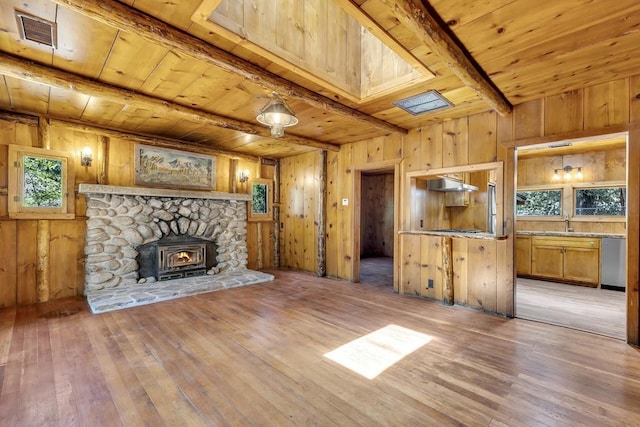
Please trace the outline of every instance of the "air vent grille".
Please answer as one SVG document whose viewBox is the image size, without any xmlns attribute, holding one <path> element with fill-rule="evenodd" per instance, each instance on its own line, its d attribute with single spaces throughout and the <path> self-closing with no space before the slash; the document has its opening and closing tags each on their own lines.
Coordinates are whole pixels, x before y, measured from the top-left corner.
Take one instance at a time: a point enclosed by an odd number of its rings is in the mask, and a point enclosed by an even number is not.
<svg viewBox="0 0 640 427">
<path fill-rule="evenodd" d="M 417 115 L 442 109 L 453 106 L 454 105 L 435 90 L 433 90 L 407 98 L 392 103 L 396 106 L 404 110 L 413 115 Z"/>
<path fill-rule="evenodd" d="M 21 38 L 33 42 L 50 47 L 57 48 L 57 31 L 55 23 L 20 11 L 15 12 Z"/>
</svg>

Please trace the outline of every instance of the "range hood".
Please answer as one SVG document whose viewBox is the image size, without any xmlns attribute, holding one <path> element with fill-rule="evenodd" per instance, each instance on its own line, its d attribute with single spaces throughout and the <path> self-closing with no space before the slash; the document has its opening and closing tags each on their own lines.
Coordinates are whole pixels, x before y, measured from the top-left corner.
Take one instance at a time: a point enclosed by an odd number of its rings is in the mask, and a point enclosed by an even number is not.
<svg viewBox="0 0 640 427">
<path fill-rule="evenodd" d="M 427 188 L 428 190 L 444 192 L 465 192 L 477 191 L 478 187 L 455 180 L 447 178 L 438 178 L 438 179 L 427 180 Z"/>
</svg>

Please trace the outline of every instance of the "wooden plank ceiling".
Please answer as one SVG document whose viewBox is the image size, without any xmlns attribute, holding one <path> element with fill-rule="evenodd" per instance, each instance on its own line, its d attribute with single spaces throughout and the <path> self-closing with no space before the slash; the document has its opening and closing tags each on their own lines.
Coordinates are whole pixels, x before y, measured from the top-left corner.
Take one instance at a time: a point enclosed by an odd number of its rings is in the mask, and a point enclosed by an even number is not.
<svg viewBox="0 0 640 427">
<path fill-rule="evenodd" d="M 391 48 L 403 47 L 408 53 L 436 76 L 361 103 L 340 96 L 318 80 L 305 78 L 291 68 L 262 57 L 241 43 L 233 43 L 192 20 L 203 0 L 162 1 L 158 0 L 89 1 L 108 11 L 113 4 L 141 12 L 184 32 L 186 37 L 196 38 L 294 83 L 295 87 L 320 95 L 314 102 L 305 102 L 290 93 L 281 93 L 301 122 L 285 131 L 288 139 L 278 140 L 267 136 L 268 132 L 255 132 L 255 117 L 267 101 L 271 91 L 268 83 L 230 72 L 181 50 L 141 36 L 140 30 L 125 31 L 74 10 L 66 3 L 84 3 L 78 0 L 3 0 L 0 5 L 0 56 L 0 71 L 0 109 L 40 115 L 141 134 L 155 135 L 246 154 L 279 158 L 316 149 L 379 136 L 495 108 L 451 68 L 427 44 L 406 14 L 419 0 L 329 0 L 362 14 L 382 31 L 395 42 Z M 637 74 L 640 67 L 640 56 L 633 54 L 640 42 L 640 3 L 635 0 L 598 1 L 574 0 L 430 0 L 431 13 L 471 57 L 499 95 L 512 105 L 585 86 Z M 58 45 L 55 49 L 20 40 L 14 10 L 18 9 L 57 24 Z M 456 106 L 415 117 L 393 106 L 391 102 L 435 88 Z M 119 99 L 112 90 L 123 90 L 145 97 L 145 102 L 131 102 L 125 92 Z M 219 119 L 250 125 L 253 130 L 245 132 L 237 126 L 220 127 Z M 57 78 L 33 78 L 46 70 L 61 73 Z M 64 84 L 66 72 L 79 78 L 77 84 Z M 345 108 L 322 108 L 324 100 Z M 17 61 L 13 70 L 3 66 L 9 59 Z M 91 83 L 104 83 L 106 89 L 92 88 Z M 30 70 L 28 60 L 44 69 Z M 333 48 L 325 45 L 319 55 Z"/>
</svg>

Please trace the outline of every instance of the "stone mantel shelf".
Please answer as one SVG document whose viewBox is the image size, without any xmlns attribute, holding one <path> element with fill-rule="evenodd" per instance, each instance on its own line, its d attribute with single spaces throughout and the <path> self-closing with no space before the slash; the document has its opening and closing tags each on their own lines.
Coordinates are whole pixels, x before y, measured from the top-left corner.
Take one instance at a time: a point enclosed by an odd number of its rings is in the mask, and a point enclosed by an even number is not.
<svg viewBox="0 0 640 427">
<path fill-rule="evenodd" d="M 143 196 L 177 198 L 200 199 L 230 200 L 243 201 L 249 201 L 252 199 L 251 195 L 242 193 L 233 193 L 210 191 L 177 190 L 142 187 L 132 187 L 81 183 L 77 192 L 81 194 L 105 194 L 120 195 Z"/>
</svg>

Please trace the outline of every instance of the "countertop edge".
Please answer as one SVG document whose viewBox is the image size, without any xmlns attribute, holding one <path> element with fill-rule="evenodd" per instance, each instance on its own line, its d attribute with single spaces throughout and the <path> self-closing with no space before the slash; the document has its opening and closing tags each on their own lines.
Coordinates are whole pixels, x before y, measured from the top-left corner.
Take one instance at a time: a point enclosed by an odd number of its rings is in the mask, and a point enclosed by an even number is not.
<svg viewBox="0 0 640 427">
<path fill-rule="evenodd" d="M 547 231 L 526 231 L 516 231 L 516 236 L 546 236 L 569 237 L 575 237 L 598 238 L 610 238 L 625 239 L 627 235 L 621 234 L 598 233 L 578 232 L 569 232 Z"/>
<path fill-rule="evenodd" d="M 448 232 L 424 231 L 416 231 L 405 230 L 397 232 L 400 234 L 417 235 L 440 236 L 445 237 L 460 238 L 480 240 L 505 240 L 509 237 L 506 235 L 496 235 L 484 233 L 470 233 Z"/>
</svg>

